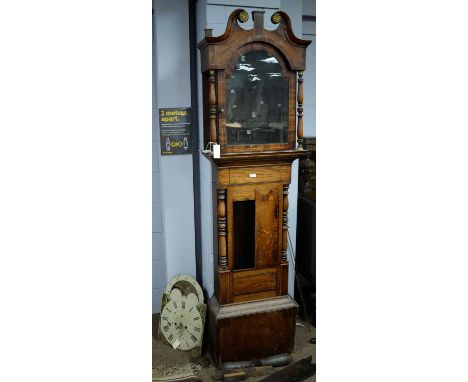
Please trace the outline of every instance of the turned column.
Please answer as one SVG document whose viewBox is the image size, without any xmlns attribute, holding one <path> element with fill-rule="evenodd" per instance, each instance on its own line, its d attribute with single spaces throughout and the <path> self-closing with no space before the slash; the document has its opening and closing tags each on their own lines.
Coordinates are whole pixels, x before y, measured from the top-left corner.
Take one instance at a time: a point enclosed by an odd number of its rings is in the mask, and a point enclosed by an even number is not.
<svg viewBox="0 0 468 382">
<path fill-rule="evenodd" d="M 217 194 L 218 200 L 218 205 L 217 209 L 218 217 L 218 266 L 220 270 L 224 270 L 228 268 L 227 257 L 227 249 L 226 242 L 227 228 L 226 209 L 226 205 L 225 201 L 226 197 L 226 190 L 219 189 Z"/>
<path fill-rule="evenodd" d="M 209 109 L 209 137 L 211 142 L 217 142 L 216 116 L 216 111 L 217 109 L 216 104 L 215 81 L 215 70 L 209 70 L 209 95 L 208 99 Z"/>
<path fill-rule="evenodd" d="M 282 223 L 282 251 L 281 262 L 283 263 L 287 263 L 288 236 L 288 230 L 287 232 L 288 226 L 288 209 L 289 205 L 288 196 L 288 185 L 283 185 L 283 200 Z"/>
<path fill-rule="evenodd" d="M 303 91 L 303 71 L 298 71 L 298 81 L 297 104 L 298 119 L 297 124 L 297 137 L 298 147 L 299 149 L 303 149 L 303 98 L 304 100 Z"/>
</svg>

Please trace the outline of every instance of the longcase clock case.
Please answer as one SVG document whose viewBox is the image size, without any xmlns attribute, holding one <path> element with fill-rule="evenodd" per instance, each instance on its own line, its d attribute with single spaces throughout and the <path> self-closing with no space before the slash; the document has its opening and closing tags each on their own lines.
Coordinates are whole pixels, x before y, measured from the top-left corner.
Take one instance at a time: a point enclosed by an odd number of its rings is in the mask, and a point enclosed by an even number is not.
<svg viewBox="0 0 468 382">
<path fill-rule="evenodd" d="M 253 11 L 254 28 L 248 30 L 239 26 L 250 18 L 246 11 L 239 9 L 231 14 L 224 34 L 215 38 L 209 29 L 205 30 L 205 37 L 198 45 L 201 52 L 201 68 L 203 79 L 204 117 L 204 134 L 205 146 L 210 142 L 221 144 L 221 158 L 205 154 L 212 164 L 214 190 L 213 195 L 217 204 L 216 218 L 217 253 L 214 272 L 214 294 L 209 301 L 207 327 L 211 351 L 216 364 L 229 361 L 256 359 L 280 353 L 292 353 L 294 346 L 295 322 L 298 306 L 288 294 L 288 190 L 291 179 L 291 162 L 305 154 L 302 145 L 303 70 L 305 70 L 305 51 L 310 41 L 302 40 L 294 36 L 289 18 L 284 12 L 275 12 L 271 21 L 279 26 L 274 31 L 264 30 L 264 12 Z"/>
</svg>

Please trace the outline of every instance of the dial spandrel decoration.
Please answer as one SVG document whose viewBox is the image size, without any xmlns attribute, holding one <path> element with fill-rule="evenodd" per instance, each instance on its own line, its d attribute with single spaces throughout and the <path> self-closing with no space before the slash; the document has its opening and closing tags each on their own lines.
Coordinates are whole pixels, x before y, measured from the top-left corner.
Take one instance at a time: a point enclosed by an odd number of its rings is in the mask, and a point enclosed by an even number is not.
<svg viewBox="0 0 468 382">
<path fill-rule="evenodd" d="M 168 284 L 162 298 L 159 332 L 159 338 L 164 342 L 176 349 L 185 351 L 191 350 L 199 354 L 201 351 L 204 329 L 206 310 L 206 306 L 203 302 L 203 293 L 201 288 L 197 282 L 191 277 L 186 275 L 180 275 L 173 278 Z"/>
</svg>

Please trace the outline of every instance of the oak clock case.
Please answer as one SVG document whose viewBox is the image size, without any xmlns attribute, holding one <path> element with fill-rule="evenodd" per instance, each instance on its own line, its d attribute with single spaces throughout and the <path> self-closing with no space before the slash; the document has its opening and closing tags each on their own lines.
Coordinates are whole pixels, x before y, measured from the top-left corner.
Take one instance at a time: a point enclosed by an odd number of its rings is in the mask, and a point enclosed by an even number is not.
<svg viewBox="0 0 468 382">
<path fill-rule="evenodd" d="M 198 44 L 201 54 L 201 69 L 203 81 L 204 125 L 205 147 L 210 142 L 219 143 L 222 153 L 218 159 L 205 152 L 205 156 L 211 163 L 215 188 L 213 194 L 217 224 L 214 234 L 218 246 L 215 250 L 214 293 L 208 304 L 207 328 L 210 350 L 216 363 L 257 359 L 281 353 L 292 353 L 294 346 L 295 322 L 298 306 L 288 294 L 288 261 L 287 256 L 288 190 L 291 178 L 291 165 L 294 160 L 305 155 L 302 145 L 303 137 L 302 113 L 303 93 L 302 87 L 306 48 L 311 42 L 295 37 L 288 15 L 277 11 L 272 17 L 272 22 L 279 25 L 274 31 L 264 30 L 264 12 L 252 11 L 254 27 L 246 30 L 239 25 L 250 18 L 245 10 L 239 9 L 230 14 L 224 35 L 214 37 L 209 29 L 205 30 L 205 38 Z"/>
</svg>

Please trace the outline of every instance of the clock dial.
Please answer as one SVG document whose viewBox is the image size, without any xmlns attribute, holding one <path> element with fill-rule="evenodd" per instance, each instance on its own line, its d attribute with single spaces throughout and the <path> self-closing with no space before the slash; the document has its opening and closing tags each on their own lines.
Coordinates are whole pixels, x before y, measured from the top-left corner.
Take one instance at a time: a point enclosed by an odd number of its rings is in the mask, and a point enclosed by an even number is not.
<svg viewBox="0 0 468 382">
<path fill-rule="evenodd" d="M 188 302 L 194 305 L 197 305 L 199 303 L 198 298 L 194 293 L 190 293 L 186 296 Z"/>
<path fill-rule="evenodd" d="M 175 288 L 170 292 L 171 300 L 181 299 L 182 297 L 182 292 L 178 289 Z"/>
<path fill-rule="evenodd" d="M 196 305 L 192 303 L 192 299 L 185 297 L 171 299 L 166 305 L 161 313 L 161 331 L 165 339 L 175 348 L 183 350 L 189 350 L 197 346 L 201 346 L 203 334 L 203 321 L 198 310 Z"/>
<path fill-rule="evenodd" d="M 193 293 L 197 298 L 197 303 L 202 303 L 204 298 L 203 296 L 203 292 L 199 284 L 191 276 L 185 275 L 178 275 L 171 279 L 169 283 L 167 284 L 165 292 L 170 294 L 172 290 L 177 289 L 181 290 L 183 295 L 187 295 Z"/>
<path fill-rule="evenodd" d="M 178 275 L 171 279 L 167 285 L 162 300 L 159 333 L 159 337 L 167 342 L 175 349 L 186 350 L 190 350 L 195 348 L 201 350 L 203 335 L 203 330 L 206 312 L 206 306 L 203 302 L 204 299 L 203 292 L 199 284 L 191 277 L 187 275 Z"/>
</svg>

